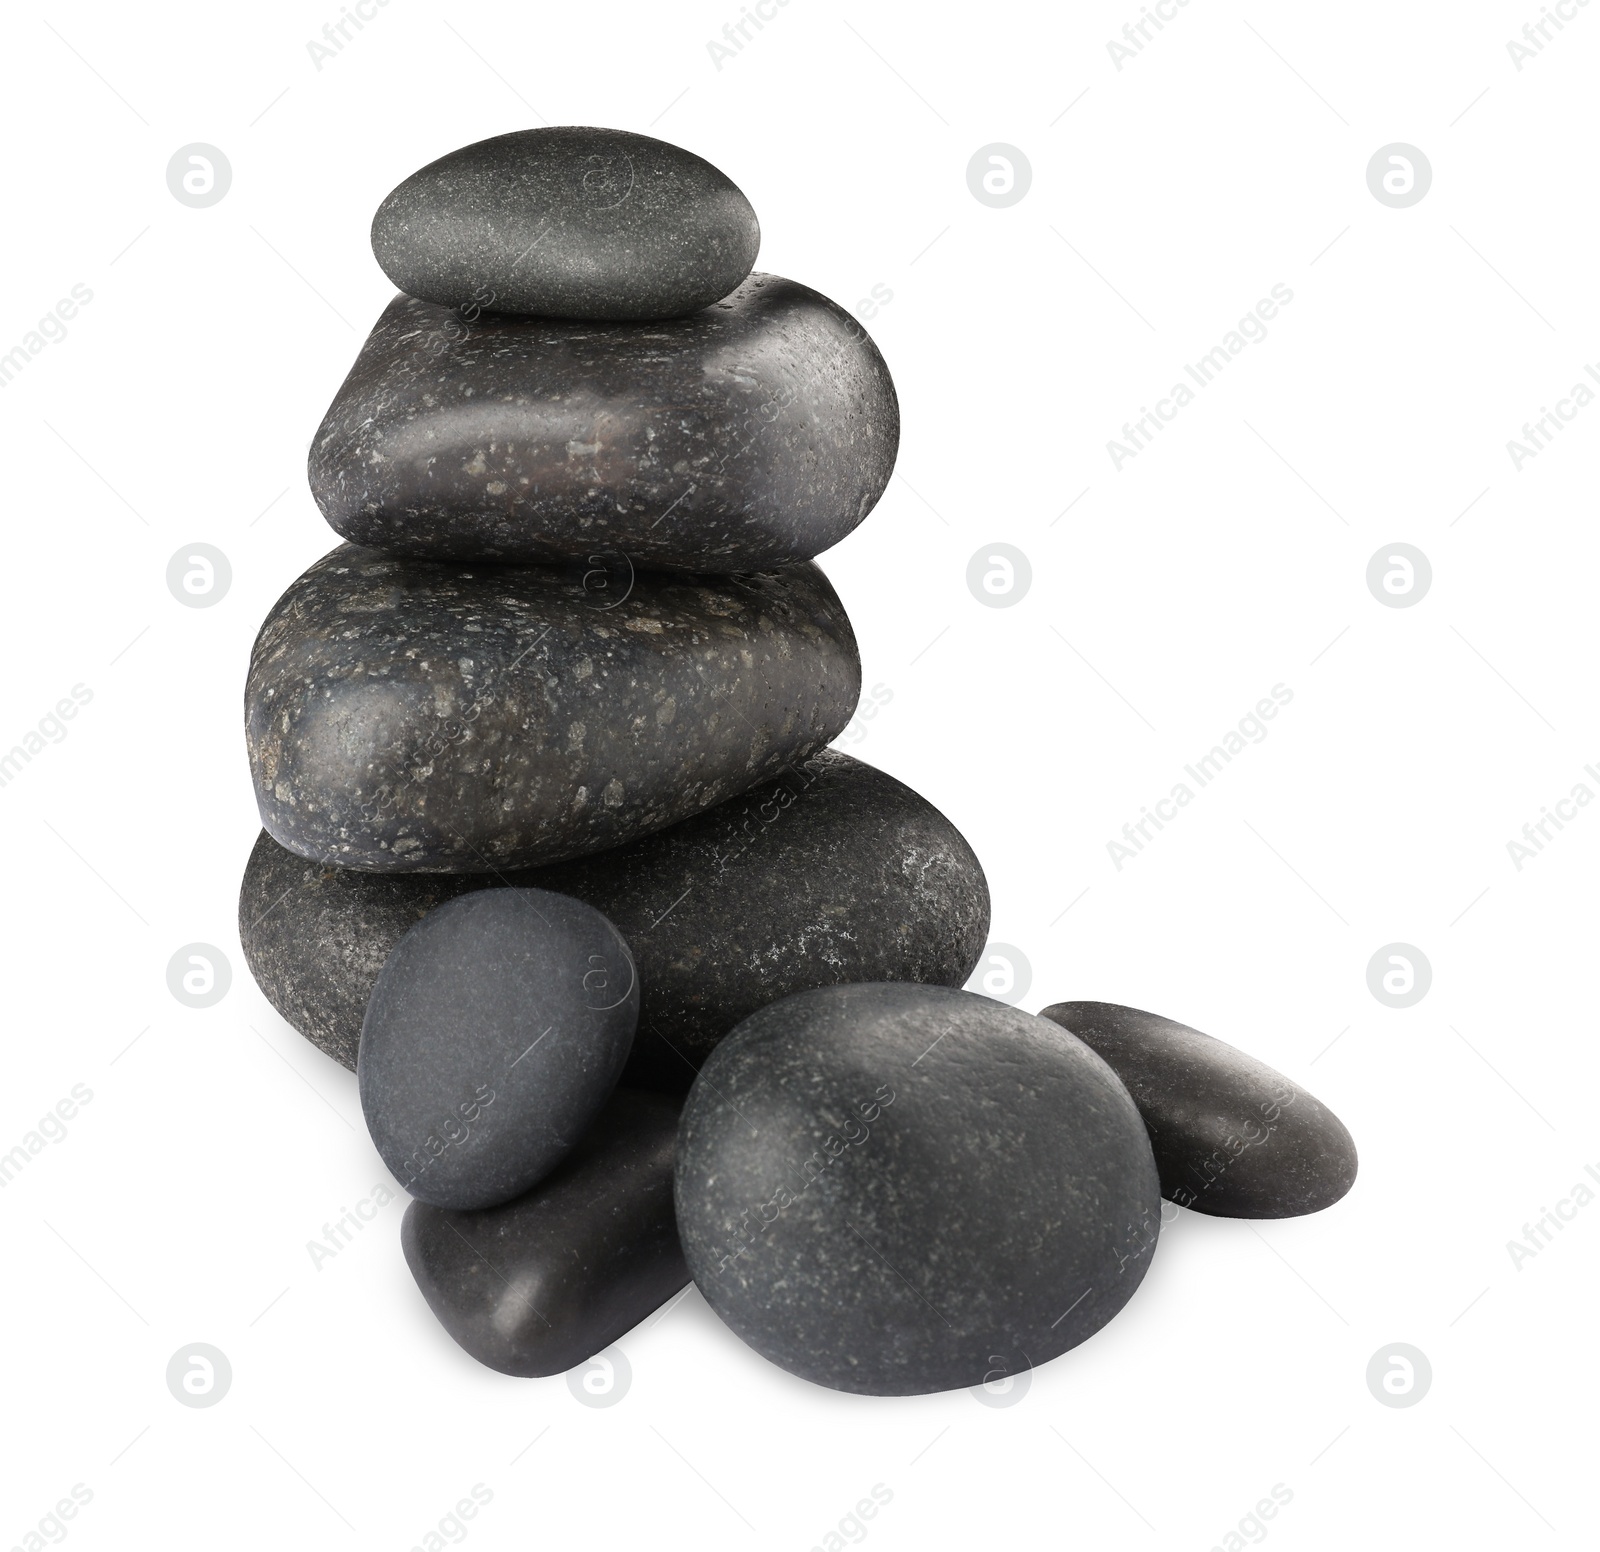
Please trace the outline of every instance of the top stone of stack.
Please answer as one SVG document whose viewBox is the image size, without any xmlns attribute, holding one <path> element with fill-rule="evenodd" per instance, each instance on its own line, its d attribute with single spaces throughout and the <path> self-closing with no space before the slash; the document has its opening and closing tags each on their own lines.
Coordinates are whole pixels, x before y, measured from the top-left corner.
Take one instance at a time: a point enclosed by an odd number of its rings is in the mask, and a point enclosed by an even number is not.
<svg viewBox="0 0 1600 1552">
<path fill-rule="evenodd" d="M 632 321 L 671 319 L 696 312 L 734 291 L 752 270 L 761 238 L 755 212 L 739 188 L 718 169 L 693 153 L 649 137 L 607 128 L 551 127 L 504 134 L 451 152 L 408 177 L 382 202 L 372 225 L 372 245 L 379 265 L 401 291 L 446 307 L 548 317 Z"/>
</svg>

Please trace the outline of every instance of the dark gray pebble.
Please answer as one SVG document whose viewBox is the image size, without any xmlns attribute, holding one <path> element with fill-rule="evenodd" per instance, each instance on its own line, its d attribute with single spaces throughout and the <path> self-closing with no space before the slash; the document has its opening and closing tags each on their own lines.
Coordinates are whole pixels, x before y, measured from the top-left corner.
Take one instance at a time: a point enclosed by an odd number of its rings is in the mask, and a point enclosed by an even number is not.
<svg viewBox="0 0 1600 1552">
<path fill-rule="evenodd" d="M 860 324 L 830 300 L 793 281 L 757 274 L 718 304 L 689 318 L 658 324 L 581 324 L 487 315 L 469 323 L 446 309 L 407 297 L 397 298 L 379 320 L 317 431 L 308 461 L 311 489 L 327 521 L 345 538 L 398 555 L 515 563 L 586 562 L 616 590 L 631 566 L 710 572 L 747 571 L 809 559 L 841 540 L 867 516 L 889 482 L 899 441 L 898 401 L 884 360 Z"/>
<path fill-rule="evenodd" d="M 1281 1218 L 1319 1211 L 1344 1197 L 1355 1180 L 1358 1162 L 1354 1140 L 1336 1115 L 1298 1084 L 1234 1047 L 1173 1020 L 1128 1007 L 1100 1002 L 1065 1002 L 1044 1009 L 1040 1015 L 1071 1031 L 1098 1053 L 1128 1088 L 1149 1130 L 1164 1197 L 1202 1213 L 1235 1218 Z"/>
<path fill-rule="evenodd" d="M 380 204 L 371 229 L 373 252 L 390 281 L 411 295 L 454 308 L 579 319 L 661 319 L 694 312 L 732 291 L 751 271 L 761 240 L 756 214 L 736 184 L 703 158 L 663 141 L 622 130 L 587 127 L 548 127 L 508 133 L 455 150 L 409 176 Z"/>
<path fill-rule="evenodd" d="M 641 976 L 641 1024 L 624 1081 L 682 1093 L 718 1039 L 768 1001 L 810 986 L 855 980 L 901 980 L 960 987 L 972 973 L 988 934 L 989 895 L 980 863 L 955 826 L 918 794 L 878 769 L 826 749 L 776 778 L 677 825 L 590 858 L 502 875 L 384 875 L 323 866 L 288 852 L 263 831 L 247 864 L 239 902 L 239 932 L 248 965 L 269 1001 L 289 1022 L 334 1058 L 353 1068 L 365 1004 L 382 963 L 405 930 L 435 906 L 461 893 L 507 883 L 568 893 L 600 909 L 627 938 Z"/>
<path fill-rule="evenodd" d="M 364 1020 L 357 1073 L 361 1103 L 371 1138 L 391 1173 L 411 1196 L 440 1206 L 465 1209 L 493 1206 L 529 1190 L 566 1156 L 613 1092 L 631 1049 L 640 1005 L 637 973 L 625 942 L 603 915 L 581 901 L 539 890 L 503 888 L 473 892 L 439 906 L 404 934 L 377 978 Z"/>
<path fill-rule="evenodd" d="M 1115 1075 L 1086 1045 L 1033 1015 L 963 991 L 906 985 L 832 986 L 793 995 L 750 1016 L 713 1052 L 691 1091 L 681 1125 L 676 1173 L 677 1219 L 690 1271 L 709 1303 L 738 1335 L 775 1364 L 816 1383 L 861 1394 L 905 1395 L 971 1386 L 1045 1362 L 1092 1336 L 1123 1307 L 1149 1266 L 1160 1224 L 1156 1169 L 1138 1111 Z"/>
<path fill-rule="evenodd" d="M 464 872 L 521 868 L 617 846 L 710 807 L 776 774 L 827 743 L 847 724 L 859 696 L 860 663 L 850 622 L 827 579 L 812 564 L 740 577 L 690 579 L 643 573 L 614 607 L 596 607 L 580 576 L 554 568 L 478 568 L 394 559 L 343 545 L 301 575 L 272 609 L 256 640 L 246 688 L 247 743 L 262 823 L 284 846 L 318 862 L 379 871 Z"/>
<path fill-rule="evenodd" d="M 561 1165 L 530 1191 L 500 1206 L 466 1213 L 415 1202 L 407 1210 L 400 1233 L 407 1263 L 431 1309 L 454 1340 L 478 1361 L 500 1372 L 521 1377 L 554 1375 L 573 1367 L 609 1346 L 690 1281 L 675 1229 L 671 1178 L 679 1107 L 665 1097 L 620 1088 Z"/>
</svg>

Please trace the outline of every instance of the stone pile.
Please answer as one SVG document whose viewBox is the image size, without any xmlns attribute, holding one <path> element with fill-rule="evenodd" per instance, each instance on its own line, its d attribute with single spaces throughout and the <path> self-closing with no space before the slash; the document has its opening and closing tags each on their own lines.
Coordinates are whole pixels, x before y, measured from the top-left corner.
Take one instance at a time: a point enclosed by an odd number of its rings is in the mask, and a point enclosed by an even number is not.
<svg viewBox="0 0 1600 1552">
<path fill-rule="evenodd" d="M 813 559 L 863 522 L 889 482 L 900 434 L 896 393 L 881 354 L 849 314 L 802 284 L 753 271 L 760 231 L 748 200 L 717 168 L 676 146 L 615 130 L 566 128 L 518 132 L 455 151 L 403 181 L 376 213 L 372 247 L 399 294 L 379 319 L 312 442 L 310 488 L 341 543 L 292 584 L 263 623 L 248 669 L 245 734 L 263 826 L 240 892 L 241 941 L 256 982 L 290 1024 L 355 1072 L 373 1145 L 408 1193 L 403 1251 L 428 1305 L 468 1353 L 510 1375 L 558 1374 L 604 1349 L 690 1280 L 751 1347 L 799 1375 L 839 1389 L 892 1395 L 979 1384 L 1002 1362 L 1026 1368 L 1082 1342 L 1122 1307 L 1150 1264 L 1164 1194 L 1203 1211 L 1254 1217 L 1317 1210 L 1349 1189 L 1355 1151 L 1337 1118 L 1270 1068 L 1178 1024 L 1103 1004 L 1059 1004 L 1040 1018 L 963 991 L 988 936 L 989 890 L 974 852 L 944 815 L 902 783 L 829 747 L 856 710 L 862 667 L 845 607 Z"/>
</svg>

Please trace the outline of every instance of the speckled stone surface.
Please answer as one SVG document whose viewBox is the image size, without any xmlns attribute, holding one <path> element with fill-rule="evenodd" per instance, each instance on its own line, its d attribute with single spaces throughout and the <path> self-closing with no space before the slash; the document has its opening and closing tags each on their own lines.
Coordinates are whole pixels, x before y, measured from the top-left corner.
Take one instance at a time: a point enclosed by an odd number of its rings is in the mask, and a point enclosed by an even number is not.
<svg viewBox="0 0 1600 1552">
<path fill-rule="evenodd" d="M 860 662 L 850 622 L 826 578 L 811 564 L 725 579 L 640 574 L 626 599 L 598 608 L 579 575 L 556 568 L 463 568 L 395 559 L 343 545 L 301 575 L 267 615 L 252 653 L 245 700 L 248 753 L 263 825 L 284 846 L 318 862 L 382 871 L 478 872 L 529 866 L 610 848 L 699 812 L 775 774 L 824 745 L 846 726 L 860 693 Z"/>
<path fill-rule="evenodd" d="M 1105 1060 L 1131 1093 L 1149 1131 L 1165 1198 L 1201 1213 L 1235 1218 L 1280 1218 L 1319 1211 L 1344 1197 L 1354 1182 L 1359 1164 L 1353 1138 L 1336 1115 L 1299 1085 L 1237 1048 L 1168 1018 L 1119 1005 L 1096 1002 L 1064 1002 L 1044 1009 L 1040 1015 L 1073 1032 Z"/>
<path fill-rule="evenodd" d="M 682 1092 L 718 1042 L 742 1019 L 773 1000 L 805 988 L 854 981 L 912 981 L 960 987 L 971 974 L 986 942 L 990 914 L 988 889 L 980 863 L 959 831 L 925 799 L 887 774 L 836 751 L 822 751 L 770 783 L 621 851 L 543 869 L 547 886 L 586 898 L 614 920 L 640 961 L 645 997 L 628 1081 Z"/>
<path fill-rule="evenodd" d="M 753 570 L 810 558 L 841 540 L 865 518 L 888 484 L 899 443 L 898 401 L 885 362 L 861 325 L 836 304 L 801 284 L 755 274 L 723 301 L 689 318 L 644 326 L 484 316 L 468 323 L 449 310 L 407 297 L 396 298 L 379 320 L 313 440 L 308 469 L 312 491 L 327 521 L 342 537 L 395 554 L 530 563 L 601 557 L 614 565 L 716 572 Z"/>
<path fill-rule="evenodd" d="M 832 1388 L 865 1394 L 904 1395 L 981 1385 L 990 1375 L 1037 1366 L 1089 1338 L 1124 1306 L 1150 1264 L 1159 1228 L 1157 1175 L 1143 1123 L 1124 1087 L 1089 1048 L 1043 1019 L 958 989 L 857 984 L 802 992 L 756 1012 L 714 1050 L 691 1091 L 681 1123 L 676 1170 L 677 1216 L 686 1257 L 698 1287 L 722 1319 L 758 1352 L 794 1374 Z"/>
<path fill-rule="evenodd" d="M 493 1206 L 529 1190 L 566 1156 L 615 1089 L 633 1042 L 639 1007 L 639 979 L 624 939 L 602 915 L 581 901 L 539 890 L 502 888 L 475 892 L 444 903 L 409 930 L 389 956 L 375 983 L 363 1026 L 357 1075 L 362 1108 L 373 1143 L 402 1188 L 419 1200 L 460 1210 Z"/>
<path fill-rule="evenodd" d="M 456 1342 L 478 1361 L 505 1374 L 528 1377 L 561 1373 L 608 1347 L 690 1281 L 675 1229 L 671 1178 L 679 1107 L 666 1097 L 619 1088 L 560 1167 L 528 1193 L 498 1207 L 466 1213 L 413 1202 L 403 1220 L 401 1239 L 406 1260 L 431 1310 Z"/>
<path fill-rule="evenodd" d="M 663 141 L 616 129 L 563 126 L 514 131 L 455 150 L 408 177 L 381 203 L 372 225 L 373 253 L 390 281 L 408 294 L 450 307 L 578 319 L 660 319 L 692 313 L 732 291 L 751 272 L 761 237 L 755 212 L 736 184 L 703 158 Z"/>
<path fill-rule="evenodd" d="M 588 859 L 503 875 L 386 875 L 320 866 L 260 835 L 246 868 L 239 904 L 239 931 L 247 962 L 266 997 L 288 1021 L 335 1059 L 354 1068 L 362 1017 L 377 972 L 403 932 L 436 905 L 463 892 L 508 883 L 546 888 L 581 898 L 606 914 L 628 940 L 641 976 L 641 1019 L 625 1081 L 681 1093 L 716 1042 L 740 1020 L 770 1000 L 810 986 L 853 980 L 902 980 L 960 987 L 969 978 L 988 935 L 989 896 L 981 865 L 961 835 L 938 810 L 893 777 L 837 751 L 821 751 L 776 779 L 670 828 Z"/>
<path fill-rule="evenodd" d="M 259 988 L 279 1014 L 315 1045 L 349 1069 L 355 1070 L 361 1029 L 371 991 L 385 960 L 406 931 L 438 905 L 467 892 L 506 886 L 538 887 L 540 870 L 507 871 L 501 874 L 384 874 L 323 865 L 290 852 L 262 830 L 247 862 L 239 900 L 239 933 L 245 960 Z"/>
</svg>

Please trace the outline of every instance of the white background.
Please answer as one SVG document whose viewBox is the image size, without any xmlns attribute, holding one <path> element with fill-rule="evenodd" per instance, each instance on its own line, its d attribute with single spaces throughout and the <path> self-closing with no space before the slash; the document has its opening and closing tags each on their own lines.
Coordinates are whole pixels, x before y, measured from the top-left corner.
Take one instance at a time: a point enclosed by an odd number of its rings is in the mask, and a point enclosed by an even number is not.
<svg viewBox="0 0 1600 1552">
<path fill-rule="evenodd" d="M 1505 845 L 1600 762 L 1593 676 L 1597 406 L 1518 471 L 1505 444 L 1600 361 L 1594 180 L 1600 5 L 1576 15 L 1520 73 L 1506 51 L 1535 4 L 1188 5 L 1119 72 L 1106 49 L 1138 4 L 934 8 L 792 0 L 719 72 L 707 49 L 737 4 L 388 4 L 319 71 L 306 48 L 338 6 L 51 6 L 9 18 L 0 123 L 7 147 L 0 353 L 79 282 L 94 300 L 0 392 L 8 554 L 1 749 L 81 683 L 94 699 L 0 794 L 8 878 L 1 1151 L 81 1082 L 94 1098 L 0 1195 L 5 1246 L 0 1545 L 19 1541 L 75 1482 L 94 1492 L 67 1539 L 88 1547 L 416 1547 L 476 1482 L 494 1498 L 466 1527 L 472 1546 L 815 1547 L 877 1482 L 894 1498 L 865 1528 L 872 1546 L 1215 1547 L 1277 1482 L 1294 1497 L 1264 1529 L 1275 1547 L 1581 1545 L 1589 1524 L 1600 1202 L 1517 1270 L 1506 1243 L 1599 1163 L 1592 952 L 1600 811 L 1589 808 L 1518 872 Z M 866 525 L 824 559 L 889 703 L 849 748 L 925 792 L 973 841 L 994 889 L 994 933 L 1032 963 L 1026 1006 L 1097 997 L 1167 1012 L 1268 1059 L 1335 1107 L 1359 1141 L 1362 1175 L 1344 1203 L 1311 1219 L 1257 1224 L 1178 1216 L 1138 1296 L 1098 1337 L 1037 1373 L 1017 1404 L 836 1396 L 771 1368 L 723 1329 L 695 1292 L 623 1344 L 634 1382 L 614 1407 L 579 1406 L 563 1380 L 515 1381 L 475 1366 L 433 1323 L 400 1258 L 400 1201 L 317 1271 L 305 1243 L 386 1177 L 362 1129 L 353 1080 L 274 1015 L 243 969 L 234 922 L 237 881 L 257 827 L 241 737 L 240 691 L 254 629 L 288 581 L 333 544 L 304 484 L 307 442 L 390 290 L 367 246 L 372 210 L 400 178 L 452 147 L 537 122 L 605 124 L 662 135 L 712 159 L 748 193 L 764 226 L 760 264 L 853 306 L 880 284 L 893 294 L 869 324 L 896 377 L 905 423 L 897 478 Z M 1120 872 L 1106 844 L 1279 682 L 1294 699 L 1256 744 Z M 1105 444 L 1280 282 L 1295 299 L 1149 449 L 1116 470 Z M 233 1387 L 213 1409 L 178 1406 L 163 1380 L 170 1355 L 199 1340 L 229 1355 Z M 198 540 L 227 554 L 233 584 L 215 608 L 181 608 L 164 583 L 169 557 Z M 1433 587 L 1414 608 L 1384 608 L 1365 585 L 1368 557 L 1399 540 L 1430 557 Z M 1033 586 L 1014 608 L 982 608 L 964 581 L 973 552 L 1003 541 L 1030 558 Z M 221 203 L 191 210 L 167 192 L 167 160 L 190 141 L 222 148 L 234 175 Z M 1369 1357 L 1398 1341 L 1429 1356 L 1433 1388 L 1409 1409 L 1380 1406 L 1364 1381 Z M 1420 204 L 1394 210 L 1368 192 L 1367 160 L 1395 140 L 1425 152 L 1434 184 Z M 1019 204 L 991 210 L 968 193 L 967 161 L 991 141 L 1021 148 L 1034 176 Z M 168 959 L 198 940 L 232 961 L 231 992 L 201 1012 L 168 994 Z M 1368 959 L 1396 940 L 1426 953 L 1432 990 L 1402 1011 L 1368 992 Z"/>
</svg>

